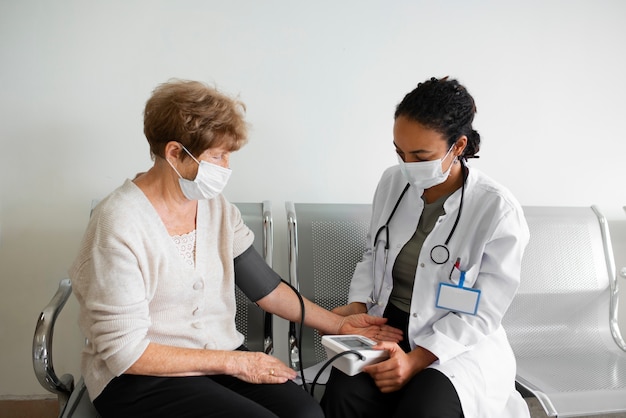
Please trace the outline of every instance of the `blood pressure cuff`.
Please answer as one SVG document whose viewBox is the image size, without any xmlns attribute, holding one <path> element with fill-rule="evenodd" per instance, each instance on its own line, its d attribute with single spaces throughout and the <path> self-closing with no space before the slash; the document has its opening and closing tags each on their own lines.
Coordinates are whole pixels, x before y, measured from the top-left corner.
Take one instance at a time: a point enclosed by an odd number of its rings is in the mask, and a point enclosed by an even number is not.
<svg viewBox="0 0 626 418">
<path fill-rule="evenodd" d="M 248 249 L 234 259 L 235 283 L 251 301 L 256 302 L 269 294 L 280 284 L 281 280 L 280 276 L 270 268 L 253 246 L 251 245 Z"/>
</svg>

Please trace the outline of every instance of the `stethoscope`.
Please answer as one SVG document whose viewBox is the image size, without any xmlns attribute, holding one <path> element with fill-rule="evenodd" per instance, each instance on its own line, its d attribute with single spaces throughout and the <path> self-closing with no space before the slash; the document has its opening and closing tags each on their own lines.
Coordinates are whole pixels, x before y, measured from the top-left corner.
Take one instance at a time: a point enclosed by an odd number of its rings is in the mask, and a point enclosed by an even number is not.
<svg viewBox="0 0 626 418">
<path fill-rule="evenodd" d="M 448 249 L 448 245 L 457 227 L 462 211 L 464 199 L 465 184 L 467 177 L 466 169 L 461 161 L 461 168 L 463 180 L 461 190 L 461 197 L 459 206 L 459 210 L 452 228 L 444 244 L 435 245 L 430 252 L 430 257 L 433 262 L 438 265 L 442 265 L 448 261 L 450 257 L 450 253 Z M 383 230 L 385 233 L 384 259 L 383 270 L 383 275 L 386 270 L 388 260 L 389 244 L 389 224 L 393 217 L 403 198 L 410 186 L 409 182 L 404 188 L 394 206 L 385 224 L 378 229 L 374 237 L 374 242 L 372 266 L 372 277 L 375 277 L 376 261 L 378 239 Z M 376 299 L 369 297 L 368 302 L 380 305 L 380 295 L 383 287 L 384 277 L 383 277 L 379 286 Z"/>
</svg>

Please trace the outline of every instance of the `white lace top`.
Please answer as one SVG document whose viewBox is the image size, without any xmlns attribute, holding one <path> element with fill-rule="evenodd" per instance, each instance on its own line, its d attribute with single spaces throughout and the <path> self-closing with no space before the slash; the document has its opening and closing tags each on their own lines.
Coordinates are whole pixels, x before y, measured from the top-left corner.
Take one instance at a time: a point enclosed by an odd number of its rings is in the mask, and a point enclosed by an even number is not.
<svg viewBox="0 0 626 418">
<path fill-rule="evenodd" d="M 186 234 L 180 235 L 176 235 L 172 236 L 174 243 L 178 249 L 179 253 L 183 260 L 191 266 L 194 266 L 195 262 L 195 252 L 196 230 L 194 230 Z"/>
</svg>

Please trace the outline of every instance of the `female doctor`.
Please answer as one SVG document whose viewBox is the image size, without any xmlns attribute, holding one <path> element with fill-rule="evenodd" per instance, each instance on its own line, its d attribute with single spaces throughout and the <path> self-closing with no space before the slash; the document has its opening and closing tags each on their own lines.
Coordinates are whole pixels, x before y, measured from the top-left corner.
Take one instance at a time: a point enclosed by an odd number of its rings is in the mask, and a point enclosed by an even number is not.
<svg viewBox="0 0 626 418">
<path fill-rule="evenodd" d="M 375 193 L 367 248 L 362 261 L 357 266 L 351 283 L 348 304 L 333 310 L 344 315 L 366 312 L 388 318 L 388 324 L 403 330 L 407 338 L 399 344 L 388 342 L 385 330 L 375 337 L 382 341 L 376 348 L 388 351 L 390 359 L 365 368 L 363 373 L 350 377 L 333 368 L 322 402 L 326 417 L 445 417 L 456 418 L 529 417 L 527 405 L 515 388 L 515 359 L 501 322 L 519 286 L 521 258 L 530 235 L 520 205 L 506 189 L 476 169 L 467 166 L 466 161 L 479 151 L 480 135 L 471 127 L 476 109 L 473 98 L 461 84 L 446 77 L 421 82 L 396 108 L 393 137 L 400 164 L 385 170 Z"/>
</svg>

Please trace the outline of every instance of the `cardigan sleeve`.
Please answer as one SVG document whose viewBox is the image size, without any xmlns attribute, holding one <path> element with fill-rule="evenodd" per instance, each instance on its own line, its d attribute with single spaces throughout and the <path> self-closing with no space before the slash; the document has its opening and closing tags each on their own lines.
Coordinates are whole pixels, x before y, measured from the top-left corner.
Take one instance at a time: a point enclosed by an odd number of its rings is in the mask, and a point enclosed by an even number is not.
<svg viewBox="0 0 626 418">
<path fill-rule="evenodd" d="M 113 238 L 109 238 L 106 243 L 90 244 L 95 241 L 87 240 L 84 245 L 91 247 L 83 253 L 88 255 L 69 271 L 73 284 L 74 292 L 81 303 L 81 315 L 79 322 L 94 351 L 98 353 L 112 374 L 119 375 L 126 371 L 142 354 L 150 343 L 146 335 L 151 324 L 145 283 L 136 258 L 131 251 Z"/>
<path fill-rule="evenodd" d="M 253 243 L 255 238 L 254 234 L 250 228 L 245 224 L 238 208 L 233 204 L 224 199 L 225 208 L 224 211 L 228 214 L 228 218 L 231 223 L 233 231 L 233 259 L 245 252 Z"/>
</svg>

